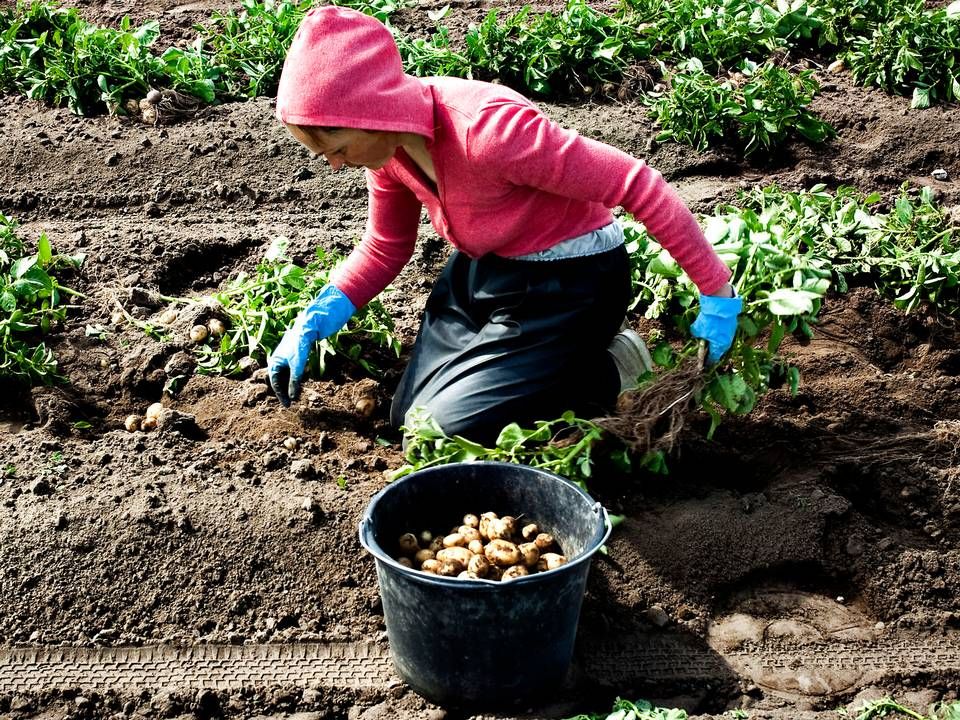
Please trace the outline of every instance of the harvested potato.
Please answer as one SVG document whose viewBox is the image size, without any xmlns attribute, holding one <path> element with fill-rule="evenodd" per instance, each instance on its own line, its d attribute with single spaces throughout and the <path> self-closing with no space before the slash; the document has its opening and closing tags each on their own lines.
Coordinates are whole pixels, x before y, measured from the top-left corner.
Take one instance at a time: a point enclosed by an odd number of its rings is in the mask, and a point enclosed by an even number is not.
<svg viewBox="0 0 960 720">
<path fill-rule="evenodd" d="M 428 530 L 423 530 L 419 536 L 419 540 L 422 546 L 429 546 L 432 541 L 434 537 L 432 533 Z"/>
<path fill-rule="evenodd" d="M 157 417 L 145 417 L 141 423 L 140 429 L 144 431 L 151 431 L 157 428 Z"/>
<path fill-rule="evenodd" d="M 566 557 L 556 553 L 543 553 L 540 558 L 537 565 L 537 569 L 542 572 L 543 571 L 556 569 L 567 562 Z"/>
<path fill-rule="evenodd" d="M 413 568 L 413 562 L 408 557 L 402 556 L 397 558 L 397 562 L 401 565 L 408 568 Z"/>
<path fill-rule="evenodd" d="M 479 579 L 477 575 L 467 570 L 466 570 L 457 575 L 457 579 Z"/>
<path fill-rule="evenodd" d="M 429 545 L 429 549 L 433 550 L 435 554 L 444 548 L 443 541 L 443 536 L 435 536 Z"/>
<path fill-rule="evenodd" d="M 511 540 L 516 532 L 515 519 L 509 515 L 502 518 L 496 519 L 491 519 L 488 525 L 488 539 L 493 540 L 499 539 L 506 540 Z"/>
<path fill-rule="evenodd" d="M 126 417 L 124 423 L 125 429 L 130 432 L 135 432 L 141 429 L 142 418 L 138 415 L 132 414 Z"/>
<path fill-rule="evenodd" d="M 473 553 L 477 555 L 483 555 L 484 551 L 484 545 L 482 541 L 478 539 L 469 541 L 467 548 Z"/>
<path fill-rule="evenodd" d="M 482 513 L 479 519 L 478 529 L 483 540 L 490 540 L 489 531 L 489 527 L 492 520 L 498 519 L 498 515 L 492 512 Z"/>
<path fill-rule="evenodd" d="M 424 548 L 416 551 L 414 555 L 414 559 L 417 564 L 421 565 L 427 560 L 433 559 L 436 557 L 436 553 L 432 550 L 428 548 Z"/>
<path fill-rule="evenodd" d="M 434 574 L 438 574 L 441 568 L 441 564 L 439 560 L 435 559 L 430 559 L 423 562 L 420 569 L 425 572 Z"/>
<path fill-rule="evenodd" d="M 437 571 L 439 575 L 450 577 L 457 577 L 460 573 L 465 571 L 465 566 L 454 560 L 447 560 L 445 561 L 440 561 L 440 569 Z"/>
<path fill-rule="evenodd" d="M 521 534 L 523 539 L 529 541 L 533 541 L 540 532 L 538 525 L 534 523 L 530 523 L 522 527 Z"/>
<path fill-rule="evenodd" d="M 402 554 L 407 555 L 412 555 L 420 549 L 416 536 L 411 533 L 405 533 L 398 538 L 398 545 Z"/>
<path fill-rule="evenodd" d="M 468 513 L 463 517 L 462 524 L 469 527 L 476 529 L 479 527 L 479 518 L 476 514 Z"/>
<path fill-rule="evenodd" d="M 466 569 L 479 578 L 487 577 L 490 571 L 490 563 L 484 555 L 478 554 L 471 558 Z"/>
<path fill-rule="evenodd" d="M 160 102 L 162 98 L 162 94 L 159 90 L 151 89 L 146 93 L 145 100 L 151 105 L 156 105 Z"/>
<path fill-rule="evenodd" d="M 515 565 L 504 570 L 502 577 L 503 582 L 529 575 L 529 571 L 524 565 Z"/>
<path fill-rule="evenodd" d="M 547 533 L 539 533 L 534 540 L 536 545 L 542 552 L 547 549 L 551 548 L 555 543 L 553 536 Z"/>
<path fill-rule="evenodd" d="M 525 567 L 535 567 L 540 559 L 541 554 L 539 549 L 534 542 L 521 543 L 518 547 L 521 556 L 522 562 Z"/>
<path fill-rule="evenodd" d="M 457 546 L 453 547 L 445 548 L 436 554 L 436 559 L 442 562 L 450 561 L 459 563 L 465 569 L 469 566 L 470 559 L 475 556 L 466 548 Z"/>
<path fill-rule="evenodd" d="M 485 548 L 485 556 L 492 564 L 501 567 L 508 567 L 514 565 L 520 561 L 521 555 L 516 545 L 509 541 L 501 539 L 495 539 L 490 541 Z"/>
<path fill-rule="evenodd" d="M 478 530 L 467 525 L 463 525 L 458 528 L 458 533 L 463 536 L 467 544 L 474 540 L 480 540 L 480 534 Z"/>
<path fill-rule="evenodd" d="M 448 535 L 443 538 L 442 543 L 445 548 L 458 547 L 465 547 L 468 543 L 465 537 L 459 533 L 454 533 Z"/>
</svg>

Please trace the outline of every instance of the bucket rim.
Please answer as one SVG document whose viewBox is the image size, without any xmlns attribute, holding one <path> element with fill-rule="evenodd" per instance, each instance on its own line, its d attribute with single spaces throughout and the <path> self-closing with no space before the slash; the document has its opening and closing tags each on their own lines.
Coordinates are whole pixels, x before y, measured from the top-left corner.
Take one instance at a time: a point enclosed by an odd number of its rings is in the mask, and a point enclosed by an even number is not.
<svg viewBox="0 0 960 720">
<path fill-rule="evenodd" d="M 394 570 L 419 582 L 440 587 L 465 589 L 504 588 L 504 581 L 479 578 L 458 578 L 435 575 L 402 565 L 388 554 L 374 539 L 372 524 L 372 509 L 382 497 L 393 488 L 418 476 L 456 466 L 475 466 L 479 465 L 511 468 L 522 467 L 551 476 L 567 484 L 592 504 L 591 509 L 603 523 L 603 530 L 598 542 L 574 559 L 556 568 L 509 580 L 506 584 L 512 587 L 536 582 L 545 576 L 573 570 L 583 563 L 591 560 L 593 555 L 605 545 L 612 531 L 612 527 L 607 509 L 579 486 L 569 479 L 545 469 L 501 461 L 475 461 L 450 463 L 422 469 L 389 483 L 372 497 L 366 507 L 358 527 L 360 544 L 379 562 L 384 563 Z"/>
</svg>

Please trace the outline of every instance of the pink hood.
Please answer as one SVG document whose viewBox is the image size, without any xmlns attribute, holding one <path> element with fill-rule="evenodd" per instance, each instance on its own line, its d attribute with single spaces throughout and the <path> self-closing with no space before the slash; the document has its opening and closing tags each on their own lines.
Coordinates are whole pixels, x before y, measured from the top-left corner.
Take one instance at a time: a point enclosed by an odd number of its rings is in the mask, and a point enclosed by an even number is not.
<svg viewBox="0 0 960 720">
<path fill-rule="evenodd" d="M 433 103 L 429 88 L 414 77 L 405 74 L 397 46 L 389 30 L 378 20 L 353 10 L 332 6 L 312 8 L 305 16 L 296 33 L 286 57 L 278 88 L 276 112 L 278 119 L 284 123 L 313 126 L 415 133 L 433 139 Z"/>
</svg>

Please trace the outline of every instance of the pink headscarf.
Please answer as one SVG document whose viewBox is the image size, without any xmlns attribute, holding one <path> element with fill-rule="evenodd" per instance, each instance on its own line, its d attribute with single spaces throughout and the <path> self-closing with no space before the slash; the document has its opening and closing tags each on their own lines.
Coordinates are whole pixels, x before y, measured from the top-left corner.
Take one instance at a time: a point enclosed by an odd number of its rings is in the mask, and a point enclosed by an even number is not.
<svg viewBox="0 0 960 720">
<path fill-rule="evenodd" d="M 285 61 L 279 84 L 276 109 L 277 118 L 287 124 L 416 133 L 433 139 L 433 103 L 429 87 L 414 77 L 405 74 L 396 44 L 389 30 L 376 19 L 353 10 L 334 6 L 312 8 L 305 16 L 295 35 Z"/>
</svg>

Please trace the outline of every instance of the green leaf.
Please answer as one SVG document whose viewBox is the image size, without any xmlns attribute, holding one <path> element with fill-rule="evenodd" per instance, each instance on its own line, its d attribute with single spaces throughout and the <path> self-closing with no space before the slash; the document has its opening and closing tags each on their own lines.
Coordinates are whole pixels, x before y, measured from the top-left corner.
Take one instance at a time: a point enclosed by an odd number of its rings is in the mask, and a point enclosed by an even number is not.
<svg viewBox="0 0 960 720">
<path fill-rule="evenodd" d="M 767 299 L 768 307 L 771 313 L 778 316 L 788 316 L 809 314 L 813 313 L 813 300 L 820 298 L 818 294 L 805 290 L 790 288 L 780 288 L 770 293 Z"/>
<path fill-rule="evenodd" d="M 50 241 L 45 233 L 41 233 L 38 239 L 38 264 L 41 266 L 45 266 L 50 263 L 52 256 L 52 250 Z"/>
</svg>

